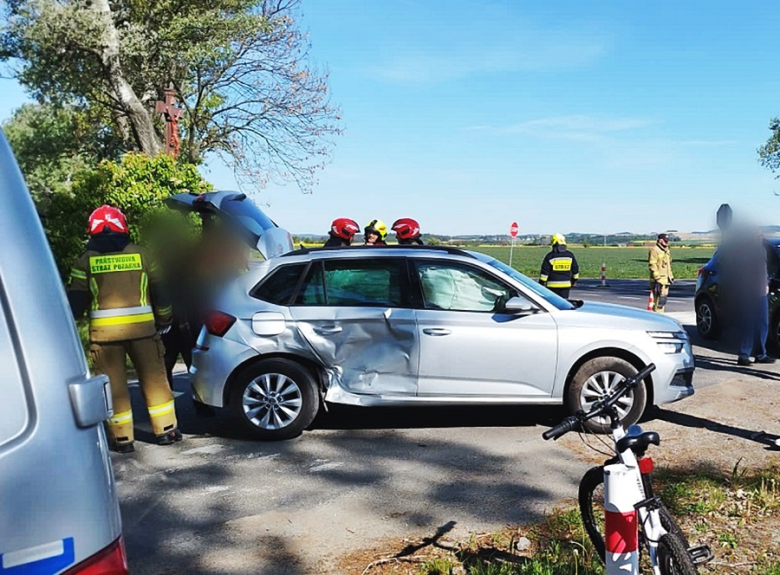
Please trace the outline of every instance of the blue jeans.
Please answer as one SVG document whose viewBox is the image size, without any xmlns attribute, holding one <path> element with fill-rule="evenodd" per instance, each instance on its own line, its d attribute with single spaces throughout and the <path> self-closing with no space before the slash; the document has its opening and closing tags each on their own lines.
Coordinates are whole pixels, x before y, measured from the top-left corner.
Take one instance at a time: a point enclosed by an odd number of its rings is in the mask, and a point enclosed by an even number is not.
<svg viewBox="0 0 780 575">
<path fill-rule="evenodd" d="M 761 357 L 766 355 L 766 342 L 769 329 L 768 306 L 768 295 L 755 300 L 751 305 L 745 305 L 739 320 L 740 338 L 740 347 L 739 356 L 748 358 L 750 356 Z"/>
</svg>

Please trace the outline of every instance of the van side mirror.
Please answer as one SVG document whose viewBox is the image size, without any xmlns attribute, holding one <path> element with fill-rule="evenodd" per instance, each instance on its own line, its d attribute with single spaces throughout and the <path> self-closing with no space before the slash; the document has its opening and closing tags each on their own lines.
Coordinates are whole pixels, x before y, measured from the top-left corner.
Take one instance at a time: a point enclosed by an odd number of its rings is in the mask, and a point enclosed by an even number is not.
<svg viewBox="0 0 780 575">
<path fill-rule="evenodd" d="M 532 304 L 527 299 L 516 296 L 509 299 L 504 305 L 503 312 L 515 315 L 527 315 L 534 314 L 540 311 L 540 309 Z"/>
</svg>

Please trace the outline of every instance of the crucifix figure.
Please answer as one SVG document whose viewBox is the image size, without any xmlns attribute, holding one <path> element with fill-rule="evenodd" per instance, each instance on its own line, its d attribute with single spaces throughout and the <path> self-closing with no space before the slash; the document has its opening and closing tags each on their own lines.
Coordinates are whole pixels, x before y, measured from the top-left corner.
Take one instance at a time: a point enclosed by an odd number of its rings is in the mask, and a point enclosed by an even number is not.
<svg viewBox="0 0 780 575">
<path fill-rule="evenodd" d="M 163 114 L 166 123 L 165 130 L 165 152 L 177 157 L 179 152 L 180 142 L 178 127 L 178 120 L 183 116 L 183 109 L 175 106 L 176 89 L 171 88 L 164 89 L 164 101 L 156 101 L 156 113 Z"/>
</svg>

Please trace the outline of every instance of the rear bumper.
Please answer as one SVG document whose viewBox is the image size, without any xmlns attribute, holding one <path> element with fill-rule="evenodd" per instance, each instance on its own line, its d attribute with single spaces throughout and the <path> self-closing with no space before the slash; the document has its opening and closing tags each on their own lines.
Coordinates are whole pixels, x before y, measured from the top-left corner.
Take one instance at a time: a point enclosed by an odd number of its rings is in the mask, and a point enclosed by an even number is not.
<svg viewBox="0 0 780 575">
<path fill-rule="evenodd" d="M 225 391 L 229 378 L 236 368 L 249 359 L 258 355 L 257 351 L 246 345 L 227 339 L 214 336 L 208 336 L 199 339 L 198 344 L 201 349 L 197 348 L 193 349 L 192 362 L 189 373 L 194 401 L 213 407 L 222 408 L 225 404 Z"/>
</svg>

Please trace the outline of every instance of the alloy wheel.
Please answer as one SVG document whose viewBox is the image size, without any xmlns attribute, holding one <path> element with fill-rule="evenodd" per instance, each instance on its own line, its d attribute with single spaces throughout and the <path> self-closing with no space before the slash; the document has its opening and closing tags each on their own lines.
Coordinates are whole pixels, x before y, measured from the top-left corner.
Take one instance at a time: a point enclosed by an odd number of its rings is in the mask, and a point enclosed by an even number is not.
<svg viewBox="0 0 780 575">
<path fill-rule="evenodd" d="M 594 403 L 607 397 L 625 378 L 623 375 L 614 371 L 599 371 L 590 376 L 583 385 L 580 394 L 580 407 L 586 412 L 590 410 Z M 627 393 L 616 402 L 614 406 L 617 410 L 620 420 L 622 420 L 629 414 L 634 402 L 634 390 Z M 605 424 L 610 422 L 608 417 L 599 417 L 594 419 L 597 422 Z"/>
<path fill-rule="evenodd" d="M 242 398 L 242 405 L 245 416 L 253 424 L 261 429 L 274 430 L 284 428 L 296 420 L 302 410 L 303 402 L 301 390 L 294 380 L 285 375 L 277 373 L 266 373 L 252 380 L 245 389 Z"/>
</svg>

